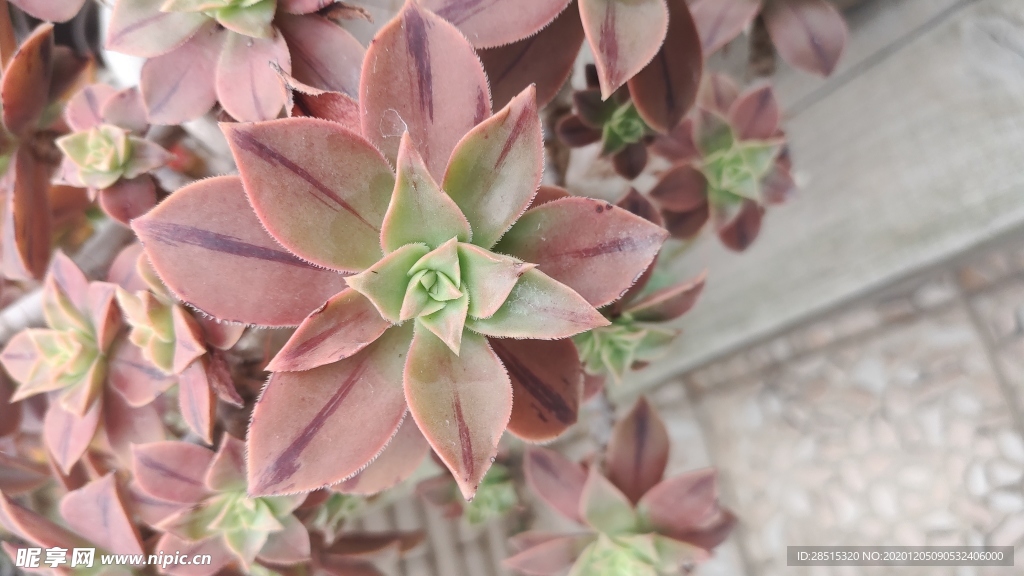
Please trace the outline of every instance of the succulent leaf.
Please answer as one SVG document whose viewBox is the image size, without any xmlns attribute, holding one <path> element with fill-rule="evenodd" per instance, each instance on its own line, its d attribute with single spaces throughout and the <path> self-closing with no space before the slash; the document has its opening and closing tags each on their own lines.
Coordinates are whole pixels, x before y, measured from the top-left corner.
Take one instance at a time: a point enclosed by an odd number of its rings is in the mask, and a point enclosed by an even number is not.
<svg viewBox="0 0 1024 576">
<path fill-rule="evenodd" d="M 408 317 L 403 314 L 408 293 L 417 287 L 410 280 L 410 270 L 418 261 L 429 253 L 430 249 L 424 244 L 407 244 L 386 256 L 363 272 L 346 278 L 348 286 L 371 301 L 382 317 L 395 324 Z"/>
<path fill-rule="evenodd" d="M 467 327 L 477 333 L 492 337 L 509 338 L 562 339 L 601 326 L 607 325 L 608 321 L 577 293 L 567 286 L 553 279 L 537 269 L 531 269 L 522 275 L 501 307 L 489 318 L 468 318 Z"/>
<path fill-rule="evenodd" d="M 224 44 L 226 33 L 218 28 L 215 22 L 209 21 L 200 27 L 180 46 L 168 52 L 148 59 L 142 67 L 140 81 L 140 88 L 150 122 L 157 124 L 175 125 L 199 117 L 211 109 L 218 99 L 215 83 L 218 58 Z M 117 5 L 131 4 L 133 0 L 120 0 Z"/>
<path fill-rule="evenodd" d="M 763 14 L 768 32 L 779 55 L 788 63 L 799 69 L 822 76 L 828 76 L 834 71 L 843 52 L 848 37 L 848 28 L 841 14 L 835 6 L 823 0 L 780 0 L 766 3 Z"/>
<path fill-rule="evenodd" d="M 204 14 L 196 12 L 164 12 L 159 9 L 166 0 L 118 0 L 114 5 L 106 40 L 106 48 L 112 50 L 141 57 L 149 58 L 165 54 L 184 43 L 196 33 L 210 18 Z"/>
<path fill-rule="evenodd" d="M 556 438 L 577 422 L 579 406 L 582 398 L 583 373 L 577 351 L 571 340 L 490 339 L 491 345 L 507 370 L 511 379 L 515 401 L 508 429 L 514 436 L 529 442 L 546 442 Z"/>
<path fill-rule="evenodd" d="M 376 340 L 392 324 L 382 317 L 370 300 L 355 290 L 346 289 L 330 299 L 322 310 L 315 311 L 304 321 L 284 346 L 266 367 L 271 372 L 308 370 L 350 357 Z"/>
<path fill-rule="evenodd" d="M 416 149 L 421 153 L 432 176 L 440 180 L 453 149 L 468 131 L 491 115 L 491 103 L 487 79 L 482 66 L 471 45 L 456 28 L 415 1 L 408 1 L 397 16 L 378 32 L 366 53 L 359 95 L 363 133 L 392 162 L 396 161 L 401 137 L 407 130 Z M 401 83 L 394 78 L 408 78 Z"/>
<path fill-rule="evenodd" d="M 310 118 L 290 118 L 252 124 L 221 124 L 238 165 L 246 192 L 260 220 L 273 237 L 297 256 L 321 266 L 344 271 L 360 271 L 368 268 L 381 258 L 380 234 L 390 195 L 395 186 L 394 176 L 387 162 L 365 139 L 330 121 Z"/>
<path fill-rule="evenodd" d="M 412 326 L 403 326 L 389 330 L 372 344 L 351 357 L 304 372 L 277 372 L 272 375 L 255 407 L 248 435 L 248 466 L 249 492 L 253 495 L 281 494 L 312 490 L 342 481 L 354 475 L 377 456 L 396 433 L 406 412 L 406 401 L 399 383 L 412 332 Z"/>
<path fill-rule="evenodd" d="M 527 449 L 524 458 L 524 469 L 526 481 L 535 494 L 566 518 L 582 524 L 584 519 L 580 512 L 580 504 L 583 490 L 588 478 L 587 472 L 581 467 L 557 452 L 546 448 L 532 447 Z"/>
<path fill-rule="evenodd" d="M 464 496 L 468 499 L 472 498 L 496 455 L 498 442 L 508 423 L 512 407 L 512 391 L 509 379 L 499 359 L 482 336 L 468 332 L 463 335 L 460 352 L 456 354 L 430 331 L 417 326 L 404 371 L 405 394 L 411 414 L 434 450 L 452 472 Z"/>
<path fill-rule="evenodd" d="M 591 468 L 582 492 L 580 500 L 580 515 L 587 524 L 602 534 L 609 536 L 614 536 L 634 534 L 638 532 L 640 521 L 631 502 L 616 486 L 595 468 Z"/>
<path fill-rule="evenodd" d="M 280 33 L 267 37 L 255 38 L 228 31 L 225 36 L 223 48 L 217 62 L 215 85 L 218 99 L 225 110 L 234 118 L 242 122 L 251 122 L 276 119 L 287 101 L 286 88 L 280 80 L 275 68 L 291 74 L 291 56 L 284 38 Z"/>
<path fill-rule="evenodd" d="M 380 455 L 364 469 L 354 476 L 331 488 L 342 493 L 368 496 L 382 492 L 395 486 L 412 475 L 424 460 L 430 450 L 429 445 L 413 419 L 407 415 L 395 436 Z"/>
<path fill-rule="evenodd" d="M 606 464 L 609 480 L 621 490 L 634 505 L 646 492 L 661 481 L 668 461 L 670 443 L 667 430 L 658 413 L 652 409 L 645 399 L 641 397 L 627 415 L 616 423 L 606 452 Z"/>
<path fill-rule="evenodd" d="M 162 280 L 181 299 L 222 320 L 271 326 L 295 326 L 345 286 L 345 279 L 335 272 L 318 268 L 285 251 L 265 230 L 250 207 L 240 180 L 236 177 L 218 177 L 199 181 L 178 191 L 143 217 L 133 221 L 132 226 L 146 247 L 146 254 Z M 223 289 L 225 278 L 245 293 L 243 298 L 237 291 Z"/>
<path fill-rule="evenodd" d="M 461 242 L 469 242 L 472 237 L 470 224 L 454 200 L 441 189 L 430 174 L 423 160 L 413 146 L 408 133 L 402 137 L 398 155 L 395 188 L 381 227 L 380 244 L 387 254 L 407 244 L 422 243 L 433 249 L 456 237 Z"/>
<path fill-rule="evenodd" d="M 458 255 L 462 277 L 469 300 L 469 315 L 478 318 L 487 318 L 493 315 L 507 299 L 520 277 L 536 266 L 511 257 L 500 255 L 470 244 L 458 244 Z"/>
<path fill-rule="evenodd" d="M 639 0 L 626 3 L 619 0 L 579 0 L 581 17 L 586 34 L 596 61 L 602 95 L 606 99 L 648 64 L 662 46 L 668 29 L 669 13 L 665 0 Z"/>
<path fill-rule="evenodd" d="M 531 209 L 519 220 L 496 247 L 496 251 L 538 264 L 537 269 L 576 291 L 595 307 L 601 307 L 619 298 L 648 267 L 668 235 L 663 229 L 618 207 L 593 199 L 575 197 L 549 202 Z"/>
<path fill-rule="evenodd" d="M 489 250 L 529 206 L 541 181 L 543 166 L 543 149 L 541 128 L 536 103 L 536 89 L 530 85 L 503 109 L 473 128 L 455 147 L 444 176 L 443 188 L 454 200 L 470 223 L 473 231 L 473 243 Z"/>
</svg>

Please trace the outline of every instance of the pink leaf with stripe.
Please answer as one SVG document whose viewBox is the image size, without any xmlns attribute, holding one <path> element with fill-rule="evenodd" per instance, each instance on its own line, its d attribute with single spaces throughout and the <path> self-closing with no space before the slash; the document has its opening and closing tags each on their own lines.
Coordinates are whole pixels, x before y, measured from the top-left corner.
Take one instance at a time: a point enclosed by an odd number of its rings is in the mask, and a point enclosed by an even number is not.
<svg viewBox="0 0 1024 576">
<path fill-rule="evenodd" d="M 297 326 L 307 315 L 345 287 L 344 278 L 335 272 L 318 268 L 285 251 L 265 230 L 250 207 L 240 180 L 236 177 L 227 176 L 201 180 L 178 191 L 145 216 L 133 221 L 133 228 L 146 246 L 146 253 L 162 281 L 181 299 L 222 320 L 271 326 Z"/>
<path fill-rule="evenodd" d="M 164 54 L 181 45 L 194 35 L 204 23 L 211 19 L 204 14 L 196 12 L 163 12 L 159 9 L 167 0 L 117 0 L 114 5 L 106 40 L 106 49 L 141 57 L 150 58 Z"/>
<path fill-rule="evenodd" d="M 338 270 L 355 271 L 366 269 L 381 258 L 379 234 L 394 184 L 394 176 L 386 160 L 366 140 L 333 122 L 311 118 L 288 118 L 255 124 L 223 124 L 222 128 L 238 164 L 246 192 L 261 222 L 277 241 L 302 258 L 319 265 Z"/>
<path fill-rule="evenodd" d="M 638 302 L 633 303 L 625 310 L 633 319 L 643 322 L 663 322 L 673 320 L 688 312 L 696 303 L 703 290 L 707 275 L 706 270 L 692 280 L 682 282 L 656 291 L 646 296 Z"/>
<path fill-rule="evenodd" d="M 660 132 L 667 133 L 679 124 L 694 103 L 700 83 L 703 69 L 703 57 L 700 39 L 692 16 L 685 0 L 667 0 L 669 9 L 669 27 L 664 43 L 653 60 L 634 76 L 628 83 L 630 95 L 639 114 L 649 126 Z"/>
<path fill-rule="evenodd" d="M 595 58 L 602 95 L 605 100 L 648 64 L 657 53 L 665 40 L 669 22 L 669 14 L 666 0 L 637 0 L 627 3 L 620 0 L 579 0 L 581 17 L 588 41 Z"/>
<path fill-rule="evenodd" d="M 287 100 L 286 90 L 275 69 L 283 70 L 286 74 L 291 74 L 291 63 L 289 49 L 283 35 L 277 34 L 272 38 L 254 38 L 228 31 L 217 63 L 215 84 L 218 99 L 226 112 L 239 121 L 252 122 L 277 118 Z"/>
<path fill-rule="evenodd" d="M 148 495 L 168 501 L 186 504 L 195 504 L 204 498 L 209 492 L 205 484 L 205 476 L 214 456 L 214 452 L 198 445 L 175 441 L 165 441 L 133 446 L 132 454 L 132 471 L 139 488 Z"/>
<path fill-rule="evenodd" d="M 705 54 L 711 55 L 740 35 L 745 28 L 754 20 L 761 8 L 761 0 L 697 0 L 691 4 L 690 9 L 699 31 Z"/>
<path fill-rule="evenodd" d="M 217 62 L 227 34 L 212 22 L 199 29 L 187 43 L 167 53 L 147 60 L 141 71 L 140 88 L 150 122 L 157 124 L 175 125 L 199 117 L 211 109 L 217 100 L 215 81 Z"/>
<path fill-rule="evenodd" d="M 524 471 L 527 484 L 533 492 L 567 519 L 582 523 L 582 518 L 579 512 L 579 504 L 587 476 L 583 468 L 559 453 L 546 448 L 533 447 L 528 449 L 524 456 Z"/>
<path fill-rule="evenodd" d="M 347 358 L 374 342 L 391 324 L 379 314 L 372 302 L 355 290 L 347 289 L 330 299 L 322 310 L 315 311 L 303 322 L 277 355 L 271 360 L 266 369 L 271 372 L 308 370 Z"/>
<path fill-rule="evenodd" d="M 434 450 L 453 474 L 465 498 L 472 498 L 497 453 L 497 444 L 509 421 L 512 407 L 512 390 L 507 373 L 485 338 L 468 331 L 464 333 L 459 354 L 454 354 L 447 345 L 426 329 L 417 328 L 409 351 L 404 373 L 405 393 L 412 416 Z"/>
<path fill-rule="evenodd" d="M 660 533 L 675 539 L 692 543 L 709 550 L 721 543 L 729 534 L 736 521 L 732 513 L 720 507 L 718 501 L 717 472 L 712 469 L 703 469 L 676 476 L 662 481 L 646 493 L 637 505 L 640 513 L 652 527 Z"/>
<path fill-rule="evenodd" d="M 372 495 L 390 489 L 411 476 L 422 463 L 429 451 L 430 447 L 412 418 L 407 416 L 395 436 L 380 455 L 366 468 L 346 481 L 332 487 L 335 491 L 347 494 Z"/>
<path fill-rule="evenodd" d="M 56 396 L 53 396 L 45 417 L 43 427 L 43 438 L 50 454 L 61 470 L 66 474 L 70 473 L 71 468 L 83 455 L 95 435 L 101 414 L 101 402 L 94 402 L 81 417 L 63 408 L 57 400 Z"/>
<path fill-rule="evenodd" d="M 299 81 L 319 89 L 341 93 L 353 97 L 358 95 L 361 66 L 366 51 L 353 35 L 337 24 L 317 15 L 303 17 L 279 13 L 274 22 L 287 42 L 291 57 L 292 73 Z"/>
<path fill-rule="evenodd" d="M 377 33 L 365 56 L 359 99 L 361 110 L 363 134 L 382 151 L 391 162 L 396 160 L 401 136 L 408 130 L 416 148 L 423 156 L 432 175 L 440 179 L 453 149 L 462 137 L 474 126 L 490 116 L 491 104 L 487 79 L 482 66 L 472 47 L 455 27 L 415 2 L 407 2 L 400 13 Z"/>
<path fill-rule="evenodd" d="M 781 109 L 770 85 L 764 84 L 749 89 L 739 96 L 730 106 L 728 112 L 728 120 L 735 136 L 741 140 L 767 140 L 777 136 L 780 127 L 781 117 Z"/>
<path fill-rule="evenodd" d="M 181 416 L 190 429 L 208 444 L 212 444 L 214 423 L 216 412 L 216 398 L 209 384 L 207 372 L 203 360 L 197 360 L 188 365 L 178 376 L 178 404 Z"/>
<path fill-rule="evenodd" d="M 254 409 L 248 436 L 248 474 L 250 495 L 281 494 L 312 490 L 340 482 L 353 475 L 376 457 L 395 434 L 406 411 L 405 399 L 400 386 L 402 365 L 410 340 L 411 326 L 391 329 L 371 345 L 349 358 L 303 372 L 277 372 L 272 375 Z"/>
<path fill-rule="evenodd" d="M 667 464 L 669 453 L 669 437 L 663 421 L 644 398 L 640 398 L 627 415 L 615 424 L 605 457 L 609 480 L 614 484 L 635 504 L 651 488 L 661 481 Z"/>
<path fill-rule="evenodd" d="M 658 252 L 667 235 L 663 229 L 622 209 L 598 200 L 577 197 L 553 201 L 529 210 L 513 227 L 496 247 L 496 251 L 507 254 L 538 265 L 538 270 L 576 291 L 595 307 L 601 307 L 619 298 L 647 268 Z"/>
</svg>

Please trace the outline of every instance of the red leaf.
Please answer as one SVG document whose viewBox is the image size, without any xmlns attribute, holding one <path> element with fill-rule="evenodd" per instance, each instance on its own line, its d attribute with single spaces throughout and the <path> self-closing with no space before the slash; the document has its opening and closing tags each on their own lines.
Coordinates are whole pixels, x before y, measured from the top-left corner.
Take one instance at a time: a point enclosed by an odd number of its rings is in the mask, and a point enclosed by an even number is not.
<svg viewBox="0 0 1024 576">
<path fill-rule="evenodd" d="M 657 291 L 647 296 L 642 300 L 630 306 L 626 310 L 635 320 L 649 322 L 662 322 L 672 320 L 681 316 L 690 310 L 696 302 L 703 290 L 707 274 L 705 270 L 696 278 L 690 281 L 680 283 Z"/>
<path fill-rule="evenodd" d="M 770 85 L 764 84 L 747 90 L 734 101 L 730 107 L 728 113 L 729 123 L 736 137 L 742 140 L 766 140 L 774 137 L 778 133 L 781 117 L 781 110 Z"/>
<path fill-rule="evenodd" d="M 503 565 L 508 568 L 527 574 L 541 576 L 556 576 L 565 573 L 571 567 L 585 547 L 595 538 L 591 534 L 580 536 L 555 536 L 534 545 L 504 560 Z"/>
<path fill-rule="evenodd" d="M 588 198 L 565 198 L 531 209 L 518 221 L 497 246 L 495 250 L 538 265 L 539 270 L 576 291 L 595 307 L 601 307 L 619 298 L 646 269 L 658 252 L 667 235 L 663 229 L 608 203 Z"/>
<path fill-rule="evenodd" d="M 843 52 L 848 34 L 847 26 L 841 14 L 834 5 L 824 0 L 775 0 L 766 4 L 763 14 L 769 34 L 780 56 L 791 65 L 802 70 L 823 76 L 832 74 Z"/>
<path fill-rule="evenodd" d="M 582 369 L 575 345 L 568 339 L 551 341 L 541 340 L 491 339 L 490 344 L 508 371 L 513 386 L 513 408 L 508 428 L 511 433 L 524 440 L 532 442 L 543 442 L 553 440 L 576 423 L 582 391 Z"/>
<path fill-rule="evenodd" d="M 98 198 L 101 207 L 105 213 L 123 224 L 127 225 L 135 218 L 143 215 L 156 205 L 157 197 L 153 179 L 148 174 L 144 174 L 129 180 L 121 179 L 112 186 L 100 191 Z"/>
<path fill-rule="evenodd" d="M 690 163 L 688 162 L 675 165 L 663 174 L 661 178 L 650 192 L 650 197 L 666 210 L 673 212 L 688 212 L 707 204 L 707 181 L 704 175 Z"/>
<path fill-rule="evenodd" d="M 455 27 L 420 6 L 419 2 L 407 2 L 399 15 L 378 32 L 366 53 L 360 90 L 363 134 L 382 151 L 391 162 L 396 160 L 401 136 L 408 131 L 435 179 L 440 180 L 452 151 L 459 140 L 474 126 L 490 116 L 491 104 L 487 79 L 482 66 L 472 47 Z"/>
<path fill-rule="evenodd" d="M 0 235 L 3 257 L 2 269 L 5 277 L 13 279 L 42 278 L 50 258 L 52 224 L 48 195 L 50 168 L 34 158 L 28 146 L 18 147 L 3 180 L 3 185 L 8 191 Z"/>
<path fill-rule="evenodd" d="M 405 401 L 400 385 L 402 364 L 409 345 L 411 327 L 391 329 L 375 342 L 352 357 L 304 372 L 277 372 L 272 375 L 254 409 L 248 436 L 248 473 L 250 494 L 261 495 L 290 493 L 312 490 L 339 482 L 355 474 L 380 453 L 395 434 L 406 411 Z"/>
<path fill-rule="evenodd" d="M 315 267 L 284 250 L 264 229 L 250 207 L 239 178 L 227 176 L 201 180 L 178 191 L 145 216 L 133 221 L 133 228 L 146 246 L 146 253 L 163 282 L 180 298 L 222 320 L 271 326 L 297 325 L 312 311 L 321 307 L 325 301 L 345 287 L 344 278 L 337 273 Z"/>
<path fill-rule="evenodd" d="M 652 409 L 645 399 L 641 397 L 626 417 L 618 421 L 614 427 L 605 458 L 609 481 L 615 484 L 635 505 L 644 494 L 661 480 L 667 464 L 669 453 L 669 436 L 664 424 L 657 412 Z"/>
<path fill-rule="evenodd" d="M 582 523 L 579 511 L 579 505 L 587 475 L 584 469 L 553 450 L 533 447 L 526 450 L 524 457 L 524 471 L 527 484 L 545 502 L 568 519 Z"/>
<path fill-rule="evenodd" d="M 465 498 L 472 498 L 497 453 L 497 444 L 509 421 L 512 407 L 512 388 L 504 368 L 485 338 L 469 331 L 464 332 L 459 355 L 455 355 L 447 345 L 427 330 L 417 328 L 408 356 L 404 374 L 405 392 L 411 414 L 427 440 L 455 477 Z"/>
<path fill-rule="evenodd" d="M 551 23 L 534 35 L 530 35 L 507 45 L 480 50 L 479 55 L 489 78 L 494 108 L 503 107 L 530 84 L 536 84 L 538 108 L 542 108 L 552 101 L 571 75 L 573 67 L 585 37 L 579 14 L 578 7 L 574 1 L 558 15 Z M 517 12 L 523 12 L 522 8 L 516 7 Z"/>
<path fill-rule="evenodd" d="M 54 45 L 52 24 L 43 24 L 35 29 L 14 54 L 0 81 L 0 97 L 3 103 L 2 118 L 7 130 L 16 136 L 21 136 L 30 130 L 35 129 L 48 103 L 48 95 L 53 67 L 53 57 Z"/>
<path fill-rule="evenodd" d="M 54 523 L 37 513 L 18 504 L 5 494 L 0 493 L 0 525 L 15 535 L 28 542 L 45 548 L 58 547 L 64 548 L 68 550 L 85 545 L 85 541 L 77 535 Z"/>
<path fill-rule="evenodd" d="M 664 43 L 653 60 L 629 81 L 629 89 L 632 100 L 638 112 L 648 125 L 659 132 L 668 132 L 679 124 L 694 103 L 700 83 L 703 67 L 703 57 L 700 40 L 695 23 L 685 0 L 668 0 L 669 14 L 669 24 Z"/>
<path fill-rule="evenodd" d="M 706 549 L 711 549 L 723 540 L 728 534 L 735 521 L 732 514 L 720 508 L 718 503 L 717 474 L 713 469 L 702 469 L 664 480 L 645 494 L 637 506 L 659 533 L 676 539 L 694 543 Z"/>
</svg>

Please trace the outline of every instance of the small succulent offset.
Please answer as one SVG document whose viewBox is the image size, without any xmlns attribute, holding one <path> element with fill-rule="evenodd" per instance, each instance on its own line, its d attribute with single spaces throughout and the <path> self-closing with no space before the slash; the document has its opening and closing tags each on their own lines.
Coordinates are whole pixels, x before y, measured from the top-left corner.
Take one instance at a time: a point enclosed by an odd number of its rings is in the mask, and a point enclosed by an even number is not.
<svg viewBox="0 0 1024 576">
<path fill-rule="evenodd" d="M 225 434 L 217 452 L 192 444 L 168 441 L 135 446 L 133 450 L 133 473 L 138 490 L 158 503 L 149 502 L 146 520 L 164 533 L 156 544 L 155 550 L 171 554 L 190 549 L 212 556 L 213 564 L 206 566 L 172 566 L 167 572 L 174 575 L 178 569 L 190 576 L 210 575 L 233 563 L 248 571 L 257 560 L 272 565 L 292 565 L 308 560 L 310 556 L 310 541 L 307 529 L 293 513 L 305 500 L 305 495 L 262 497 L 248 497 L 245 469 L 245 447 L 242 441 Z"/>
<path fill-rule="evenodd" d="M 525 470 L 528 484 L 539 497 L 565 517 L 590 529 L 590 533 L 560 536 L 545 533 L 527 532 L 512 538 L 517 553 L 505 561 L 506 566 L 526 574 L 541 575 L 561 574 L 567 571 L 574 576 L 610 576 L 623 574 L 652 576 L 677 574 L 707 559 L 713 549 L 727 537 L 735 522 L 735 516 L 718 505 L 715 472 L 709 468 L 663 479 L 669 452 L 668 433 L 659 415 L 641 397 L 628 415 L 616 424 L 604 460 L 606 473 L 602 473 L 595 463 L 588 471 L 557 453 L 543 448 L 530 448 L 525 457 Z"/>
<path fill-rule="evenodd" d="M 218 100 L 227 113 L 242 122 L 276 118 L 286 102 L 286 93 L 273 66 L 319 88 L 354 94 L 358 86 L 359 66 L 364 50 L 350 33 L 316 12 L 331 2 L 302 0 L 118 0 L 114 6 L 107 41 L 108 49 L 149 59 L 142 68 L 140 85 L 143 99 L 151 121 L 158 124 L 177 124 L 204 115 Z"/>
<path fill-rule="evenodd" d="M 107 376 L 108 354 L 122 325 L 120 313 L 115 302 L 115 286 L 102 282 L 89 282 L 73 262 L 58 252 L 44 283 L 43 310 L 48 328 L 26 330 L 19 333 L 7 344 L 0 356 L 0 362 L 19 385 L 12 402 L 41 393 L 53 393 L 61 410 L 76 419 L 91 420 L 94 428 Z"/>
<path fill-rule="evenodd" d="M 691 5 L 691 11 L 698 27 L 705 53 L 710 55 L 723 47 L 741 34 L 760 14 L 771 41 L 779 55 L 793 67 L 826 77 L 834 71 L 846 43 L 848 32 L 846 24 L 839 10 L 827 0 L 695 0 Z"/>
<path fill-rule="evenodd" d="M 784 135 L 780 128 L 781 111 L 769 84 L 754 85 L 741 94 L 731 79 L 715 73 L 706 78 L 693 119 L 683 123 L 669 135 L 655 143 L 654 149 L 674 163 L 650 192 L 651 198 L 661 206 L 667 229 L 677 238 L 688 239 L 697 234 L 710 218 L 723 243 L 732 250 L 743 251 L 755 240 L 759 232 L 766 205 L 785 202 L 795 189 Z"/>
<path fill-rule="evenodd" d="M 563 117 L 556 126 L 558 136 L 566 144 L 572 147 L 581 147 L 601 141 L 601 157 L 611 157 L 615 171 L 621 176 L 631 180 L 638 177 L 647 164 L 648 158 L 647 146 L 652 142 L 657 133 L 646 124 L 629 97 L 628 88 L 619 89 L 609 100 L 603 100 L 597 84 L 596 68 L 589 64 L 586 69 L 587 88 L 573 92 L 574 114 Z"/>
<path fill-rule="evenodd" d="M 91 85 L 84 88 L 70 99 L 65 110 L 65 120 L 73 132 L 58 139 L 56 143 L 65 156 L 60 175 L 63 184 L 88 188 L 93 199 L 99 197 L 100 205 L 108 215 L 125 224 L 154 206 L 157 199 L 155 182 L 148 172 L 165 164 L 171 156 L 165 149 L 143 137 L 149 126 L 139 92 L 135 87 L 119 91 L 107 85 Z"/>
<path fill-rule="evenodd" d="M 564 339 L 608 322 L 596 309 L 619 298 L 654 258 L 667 234 L 662 229 L 610 204 L 583 198 L 565 198 L 532 207 L 543 167 L 541 128 L 532 87 L 491 116 L 485 75 L 471 47 L 457 29 L 410 1 L 399 15 L 381 29 L 367 53 L 356 117 L 361 125 L 306 117 L 222 126 L 242 176 L 208 179 L 185 188 L 133 224 L 157 273 L 179 298 L 221 319 L 271 326 L 301 325 L 268 367 L 273 373 L 256 405 L 248 436 L 249 492 L 259 495 L 309 491 L 347 479 L 382 452 L 408 413 L 457 480 L 465 497 L 472 497 L 493 459 L 505 428 L 528 440 L 552 439 L 574 422 L 583 382 L 575 347 Z"/>
</svg>

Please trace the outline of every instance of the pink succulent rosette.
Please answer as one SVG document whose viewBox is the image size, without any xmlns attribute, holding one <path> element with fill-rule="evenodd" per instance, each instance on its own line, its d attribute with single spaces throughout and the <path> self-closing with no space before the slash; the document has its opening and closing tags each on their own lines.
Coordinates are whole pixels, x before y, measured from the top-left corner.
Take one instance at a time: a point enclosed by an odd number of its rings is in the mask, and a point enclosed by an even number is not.
<svg viewBox="0 0 1024 576">
<path fill-rule="evenodd" d="M 394 20 L 381 29 L 367 52 L 358 104 L 338 92 L 316 96 L 332 120 L 298 117 L 251 124 L 222 125 L 242 175 L 208 179 L 184 188 L 133 224 L 155 269 L 174 295 L 219 319 L 263 326 L 300 326 L 267 368 L 273 372 L 255 408 L 248 436 L 249 490 L 254 496 L 309 491 L 349 479 L 382 452 L 400 428 L 413 423 L 455 476 L 465 496 L 471 497 L 490 464 L 504 430 L 530 441 L 551 440 L 574 423 L 582 392 L 582 369 L 570 336 L 608 323 L 596 309 L 617 300 L 650 264 L 667 235 L 663 229 L 607 203 L 584 198 L 565 198 L 532 207 L 544 167 L 541 128 L 532 87 L 492 116 L 485 73 L 471 46 L 453 26 L 411 1 Z"/>
<path fill-rule="evenodd" d="M 225 434 L 216 452 L 200 446 L 183 442 L 171 441 L 138 445 L 133 448 L 132 466 L 135 492 L 139 506 L 139 514 L 144 522 L 163 532 L 153 550 L 174 556 L 178 552 L 188 555 L 208 554 L 213 562 L 208 565 L 175 565 L 164 567 L 163 572 L 177 576 L 209 576 L 232 564 L 248 572 L 257 561 L 273 566 L 287 566 L 309 561 L 311 552 L 309 532 L 293 512 L 306 500 L 306 495 L 251 497 L 247 495 L 244 442 Z"/>
<path fill-rule="evenodd" d="M 119 0 L 115 3 L 106 45 L 111 50 L 147 58 L 141 74 L 141 91 L 150 121 L 156 124 L 177 124 L 202 116 L 217 102 L 234 118 L 242 122 L 277 118 L 287 98 L 277 71 L 292 75 L 313 86 L 354 95 L 358 87 L 363 48 L 349 32 L 316 12 L 331 2 L 300 0 Z"/>
<path fill-rule="evenodd" d="M 143 214 L 156 204 L 157 196 L 156 184 L 149 172 L 165 164 L 169 158 L 169 153 L 158 145 L 144 138 L 149 126 L 145 110 L 137 87 L 119 91 L 107 85 L 97 84 L 85 87 L 70 99 L 65 110 L 65 122 L 73 132 L 55 141 L 65 156 L 58 174 L 57 183 L 88 189 L 91 198 L 98 201 L 101 208 L 114 219 L 126 224 L 132 219 Z"/>
<path fill-rule="evenodd" d="M 718 504 L 716 472 L 711 468 L 664 478 L 670 447 L 668 432 L 659 415 L 641 397 L 626 417 L 616 423 L 604 459 L 604 473 L 597 464 L 586 468 L 573 462 L 556 452 L 543 448 L 530 448 L 525 455 L 524 468 L 528 485 L 538 497 L 565 518 L 581 525 L 587 531 L 574 534 L 525 532 L 512 538 L 513 555 L 504 562 L 507 567 L 529 575 L 550 576 L 567 573 L 572 568 L 572 574 L 677 574 L 709 558 L 713 549 L 726 539 L 735 524 L 736 517 Z"/>
<path fill-rule="evenodd" d="M 661 207 L 667 229 L 678 239 L 694 238 L 710 220 L 723 244 L 732 250 L 743 251 L 757 238 L 767 206 L 785 203 L 796 189 L 784 133 L 781 129 L 781 109 L 769 84 L 757 83 L 741 93 L 733 81 L 722 74 L 712 74 L 705 79 L 694 114 L 669 134 L 658 139 L 653 145 L 653 150 L 673 163 L 649 193 L 653 201 Z"/>
<path fill-rule="evenodd" d="M 717 51 L 733 40 L 749 27 L 758 15 L 762 16 L 769 36 L 778 54 L 790 65 L 810 73 L 827 76 L 834 71 L 845 46 L 848 34 L 847 26 L 839 10 L 829 0 L 693 0 L 691 10 L 699 30 L 704 51 L 709 55 Z"/>
<path fill-rule="evenodd" d="M 105 431 L 106 444 L 115 455 L 124 458 L 131 443 L 162 439 L 165 433 L 159 408 L 151 404 L 132 404 L 110 383 L 117 380 L 118 364 L 125 362 L 121 313 L 115 301 L 115 286 L 105 282 L 90 282 L 70 259 L 58 252 L 44 283 L 43 310 L 47 328 L 32 328 L 20 332 L 8 342 L 0 355 L 0 363 L 18 384 L 11 401 L 17 401 L 41 394 L 50 396 L 43 426 L 43 439 L 50 457 L 60 472 L 67 475 L 86 452 L 99 430 Z M 131 362 L 146 370 L 147 365 Z"/>
</svg>

